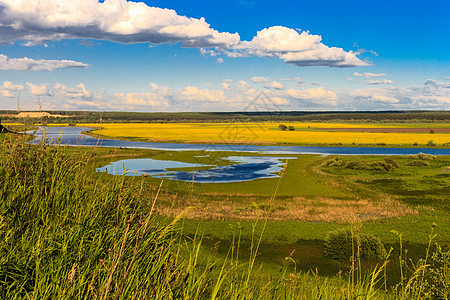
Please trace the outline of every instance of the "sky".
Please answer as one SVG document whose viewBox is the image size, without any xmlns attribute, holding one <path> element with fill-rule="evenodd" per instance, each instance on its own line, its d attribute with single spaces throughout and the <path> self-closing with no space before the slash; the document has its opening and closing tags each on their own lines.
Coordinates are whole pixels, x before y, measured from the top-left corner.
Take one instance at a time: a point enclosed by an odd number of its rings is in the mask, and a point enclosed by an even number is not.
<svg viewBox="0 0 450 300">
<path fill-rule="evenodd" d="M 239 111 L 254 110 L 311 111 L 450 110 L 450 0 L 409 1 L 352 1 L 342 0 L 290 1 L 284 0 L 272 1 L 258 0 L 198 1 L 158 0 L 141 2 L 122 0 L 0 0 L 0 110 L 81 110 L 165 112 L 192 111 Z"/>
</svg>

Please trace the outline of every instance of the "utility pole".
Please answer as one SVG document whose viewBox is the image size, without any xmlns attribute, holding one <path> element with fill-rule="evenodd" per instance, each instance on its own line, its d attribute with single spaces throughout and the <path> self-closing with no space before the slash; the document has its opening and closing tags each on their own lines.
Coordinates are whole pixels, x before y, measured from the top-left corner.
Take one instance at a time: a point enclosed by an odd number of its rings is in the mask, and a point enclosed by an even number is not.
<svg viewBox="0 0 450 300">
<path fill-rule="evenodd" d="M 18 92 L 17 103 L 17 112 L 19 115 L 20 111 L 20 91 Z"/>
<path fill-rule="evenodd" d="M 37 101 L 38 102 L 39 108 L 39 112 L 43 113 L 42 112 L 42 108 L 40 98 L 40 94 Z"/>
</svg>

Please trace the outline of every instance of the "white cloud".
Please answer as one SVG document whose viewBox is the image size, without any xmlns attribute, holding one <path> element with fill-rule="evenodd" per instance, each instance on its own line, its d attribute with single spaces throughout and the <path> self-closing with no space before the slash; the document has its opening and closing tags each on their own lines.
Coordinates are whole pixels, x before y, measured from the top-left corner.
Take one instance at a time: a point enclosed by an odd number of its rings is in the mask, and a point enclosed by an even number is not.
<svg viewBox="0 0 450 300">
<path fill-rule="evenodd" d="M 273 97 L 269 99 L 271 100 L 271 102 L 276 105 L 285 105 L 289 104 L 289 101 L 287 99 L 280 97 Z"/>
<path fill-rule="evenodd" d="M 350 93 L 351 96 L 356 99 L 361 99 L 368 100 L 372 102 L 376 102 L 387 103 L 392 104 L 397 103 L 400 101 L 393 95 L 389 95 L 388 91 L 379 89 L 359 89 Z"/>
<path fill-rule="evenodd" d="M 216 62 L 219 63 L 224 63 L 224 59 L 220 57 L 219 57 Z"/>
<path fill-rule="evenodd" d="M 273 82 L 269 84 L 270 83 L 265 84 L 264 87 L 267 88 L 271 88 L 275 89 L 280 90 L 284 89 L 284 85 L 276 81 L 273 81 Z"/>
<path fill-rule="evenodd" d="M 48 87 L 49 84 L 36 85 L 28 82 L 25 83 L 28 85 L 28 86 L 32 95 L 39 96 L 53 96 L 54 94 Z"/>
<path fill-rule="evenodd" d="M 306 100 L 313 100 L 318 101 L 321 103 L 326 103 L 332 105 L 337 105 L 337 95 L 333 91 L 327 90 L 326 91 L 323 87 L 320 87 L 316 88 L 312 88 L 304 90 L 290 89 L 286 93 L 293 98 L 297 99 Z"/>
<path fill-rule="evenodd" d="M 375 109 L 380 110 L 381 108 L 396 109 L 437 109 L 448 110 L 450 103 L 450 82 L 429 79 L 422 85 L 407 87 L 386 87 L 380 88 L 362 89 L 349 92 L 347 97 L 352 99 L 354 108 L 359 109 Z"/>
<path fill-rule="evenodd" d="M 370 79 L 374 77 L 379 77 L 386 76 L 386 74 L 384 73 L 380 73 L 378 74 L 374 73 L 370 73 L 366 72 L 363 74 L 361 74 L 356 72 L 352 74 L 356 77 L 363 77 L 367 79 Z"/>
<path fill-rule="evenodd" d="M 196 87 L 194 87 L 190 86 L 185 88 L 180 91 L 180 97 L 185 98 L 183 99 L 193 101 L 210 102 L 222 102 L 226 99 L 225 95 L 223 91 L 202 89 L 203 90 L 201 90 Z"/>
<path fill-rule="evenodd" d="M 295 77 L 291 78 L 284 78 L 280 80 L 287 81 L 292 81 L 300 83 L 304 83 L 303 82 L 300 77 Z"/>
<path fill-rule="evenodd" d="M 62 84 L 58 83 L 54 85 L 54 89 L 57 91 L 60 96 L 68 98 L 79 98 L 88 99 L 93 97 L 93 93 L 87 90 L 84 84 L 80 83 L 74 88 L 68 88 Z"/>
<path fill-rule="evenodd" d="M 293 29 L 281 26 L 274 26 L 259 31 L 255 37 L 249 42 L 244 41 L 240 43 L 239 47 L 243 56 L 253 55 L 271 57 L 277 57 L 288 63 L 300 66 L 317 66 L 344 67 L 365 66 L 370 64 L 362 61 L 356 57 L 358 53 L 351 51 L 347 52 L 340 48 L 333 47 L 329 47 L 321 43 L 322 37 L 318 35 L 313 35 L 306 31 L 300 32 Z"/>
<path fill-rule="evenodd" d="M 257 83 L 268 83 L 269 81 L 270 80 L 266 77 L 258 76 L 254 76 L 256 77 L 252 77 L 251 80 L 252 82 Z"/>
<path fill-rule="evenodd" d="M 165 98 L 165 97 L 157 92 L 148 92 L 144 93 L 117 93 L 113 95 L 121 102 L 124 103 L 128 106 L 136 106 L 165 107 L 169 107 L 169 102 Z"/>
<path fill-rule="evenodd" d="M 234 81 L 226 78 L 216 86 L 210 86 L 204 89 L 193 86 L 176 89 L 154 83 L 150 83 L 145 91 L 118 93 L 106 97 L 106 92 L 99 90 L 90 90 L 82 83 L 72 87 L 59 83 L 55 84 L 40 84 L 26 83 L 27 89 L 22 85 L 6 81 L 0 85 L 0 99 L 3 109 L 14 109 L 16 104 L 8 99 L 16 97 L 19 90 L 24 92 L 21 96 L 21 108 L 36 109 L 36 104 L 33 99 L 32 95 L 54 95 L 46 98 L 45 107 L 55 109 L 89 109 L 143 111 L 242 111 L 247 109 L 261 93 L 262 87 L 252 88 L 247 81 Z M 375 86 L 368 88 L 353 90 L 338 89 L 332 90 L 322 86 L 302 89 L 298 88 L 270 89 L 264 91 L 276 109 L 285 110 L 328 110 L 333 109 L 349 110 L 426 109 L 447 110 L 450 105 L 450 81 L 429 79 L 422 84 L 409 87 L 399 87 L 388 85 Z M 261 105 L 256 109 L 262 111 L 267 110 L 267 106 Z"/>
<path fill-rule="evenodd" d="M 144 3 L 121 0 L 106 0 L 102 2 L 95 0 L 23 0 L 19 1 L 3 0 L 0 4 L 0 43 L 6 44 L 21 40 L 28 46 L 50 40 L 73 39 L 82 39 L 105 40 L 123 43 L 148 43 L 152 44 L 181 43 L 182 47 L 200 48 L 202 53 L 210 55 L 224 54 L 230 57 L 255 56 L 277 57 L 288 63 L 300 66 L 317 66 L 344 67 L 365 66 L 370 64 L 357 58 L 360 52 L 348 51 L 335 47 L 329 47 L 321 43 L 322 37 L 305 31 L 299 31 L 281 26 L 275 26 L 263 29 L 256 34 L 250 41 L 241 41 L 239 33 L 220 32 L 214 29 L 202 18 L 197 19 L 179 15 L 174 10 L 148 6 Z"/>
<path fill-rule="evenodd" d="M 249 85 L 247 81 L 246 81 L 240 80 L 242 81 L 238 81 L 239 88 L 244 89 L 248 89 Z"/>
<path fill-rule="evenodd" d="M 15 96 L 13 92 L 19 92 L 25 90 L 25 87 L 22 85 L 13 84 L 11 81 L 4 81 L 2 85 L 1 87 L 0 85 L 0 94 L 5 97 L 10 98 L 16 97 Z"/>
<path fill-rule="evenodd" d="M 185 47 L 211 47 L 215 46 L 228 47 L 238 43 L 240 38 L 238 34 L 222 33 L 211 28 L 204 18 L 197 19 L 178 15 L 174 10 L 148 6 L 144 3 L 139 3 L 123 0 L 106 0 L 102 2 L 95 0 L 43 0 L 39 1 L 29 0 L 22 1 L 9 1 L 1 3 L 0 16 L 2 22 L 0 26 L 0 43 L 7 43 L 19 40 L 25 40 L 37 43 L 48 40 L 73 39 L 86 38 L 115 41 L 123 43 L 146 42 L 154 44 L 182 42 Z"/>
<path fill-rule="evenodd" d="M 230 84 L 226 82 L 222 82 L 221 85 L 222 89 L 226 90 L 230 90 Z"/>
<path fill-rule="evenodd" d="M 390 84 L 391 84 L 395 83 L 391 80 L 383 79 L 381 80 L 367 80 L 362 82 L 368 84 L 373 85 Z"/>
<path fill-rule="evenodd" d="M 35 60 L 27 57 L 21 58 L 8 58 L 5 54 L 0 54 L 0 70 L 30 71 L 52 71 L 56 69 L 67 68 L 85 68 L 90 65 L 70 60 L 43 60 L 45 59 Z"/>
<path fill-rule="evenodd" d="M 307 51 L 317 47 L 322 38 L 317 35 L 312 35 L 307 32 L 299 32 L 293 29 L 280 26 L 273 26 L 257 32 L 257 35 L 249 42 L 243 42 L 243 46 L 249 50 L 254 50 L 256 54 L 260 54 L 265 56 L 271 53 L 275 55 L 279 53 L 298 52 Z"/>
<path fill-rule="evenodd" d="M 450 80 L 450 77 L 444 77 L 445 80 Z"/>
</svg>

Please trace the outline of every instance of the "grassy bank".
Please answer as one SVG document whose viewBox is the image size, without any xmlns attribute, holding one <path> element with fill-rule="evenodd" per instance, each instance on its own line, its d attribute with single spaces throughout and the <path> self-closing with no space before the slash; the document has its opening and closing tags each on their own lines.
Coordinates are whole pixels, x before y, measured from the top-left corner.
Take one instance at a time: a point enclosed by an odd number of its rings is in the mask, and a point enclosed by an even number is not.
<svg viewBox="0 0 450 300">
<path fill-rule="evenodd" d="M 446 278 L 432 279 L 440 274 L 426 265 L 433 262 L 430 255 L 422 262 L 405 271 L 403 285 L 388 289 L 388 293 L 379 290 L 383 285 L 383 266 L 365 275 L 358 266 L 358 255 L 353 261 L 351 268 L 340 277 L 330 278 L 296 272 L 295 261 L 290 254 L 286 256 L 281 269 L 274 275 L 261 274 L 259 261 L 261 240 L 266 233 L 260 226 L 270 231 L 270 224 L 259 220 L 250 234 L 250 243 L 242 246 L 238 235 L 232 238 L 225 255 L 214 255 L 220 251 L 208 253 L 209 247 L 205 233 L 183 235 L 181 230 L 188 230 L 189 224 L 169 222 L 154 214 L 154 204 L 165 199 L 147 181 L 137 178 L 116 177 L 99 174 L 93 176 L 91 162 L 98 154 L 96 149 L 70 149 L 42 144 L 29 146 L 18 136 L 4 135 L 1 140 L 0 176 L 2 183 L 0 192 L 0 299 L 202 299 L 295 299 L 418 298 L 435 291 L 425 281 L 442 285 Z M 153 197 L 143 197 L 146 187 L 153 191 Z M 244 261 L 239 253 L 247 257 Z"/>
</svg>

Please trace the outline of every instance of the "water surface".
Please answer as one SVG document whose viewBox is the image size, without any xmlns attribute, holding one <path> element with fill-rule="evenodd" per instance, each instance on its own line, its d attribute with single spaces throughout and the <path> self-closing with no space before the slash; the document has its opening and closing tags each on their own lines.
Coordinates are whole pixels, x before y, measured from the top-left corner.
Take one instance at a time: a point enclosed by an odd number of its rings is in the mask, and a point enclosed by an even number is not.
<svg viewBox="0 0 450 300">
<path fill-rule="evenodd" d="M 251 156 L 230 156 L 221 158 L 231 164 L 223 166 L 198 164 L 187 163 L 183 162 L 166 160 L 158 160 L 149 158 L 141 159 L 129 159 L 116 161 L 97 169 L 98 172 L 105 172 L 115 175 L 120 175 L 124 174 L 130 176 L 146 174 L 156 178 L 186 181 L 194 181 L 198 183 L 216 183 L 239 182 L 248 181 L 263 178 L 268 178 L 279 177 L 279 173 L 286 163 L 287 159 L 297 159 L 294 157 L 267 157 L 259 156 L 255 157 Z M 195 170 L 183 170 L 183 168 L 199 168 Z"/>
<path fill-rule="evenodd" d="M 128 141 L 109 139 L 96 139 L 81 133 L 91 128 L 79 127 L 50 127 L 45 134 L 48 140 L 60 141 L 61 145 L 80 146 L 92 146 L 126 148 L 137 148 L 161 150 L 176 151 L 185 151 L 189 150 L 206 151 L 226 151 L 249 152 L 265 154 L 315 154 L 330 155 L 334 154 L 339 155 L 406 155 L 424 153 L 435 155 L 450 155 L 450 149 L 430 148 L 407 148 L 365 147 L 326 147 L 304 146 L 272 146 L 250 145 L 234 145 L 198 144 L 176 143 L 163 143 Z M 35 143 L 43 139 L 42 130 L 36 132 L 36 138 L 33 142 Z"/>
</svg>

